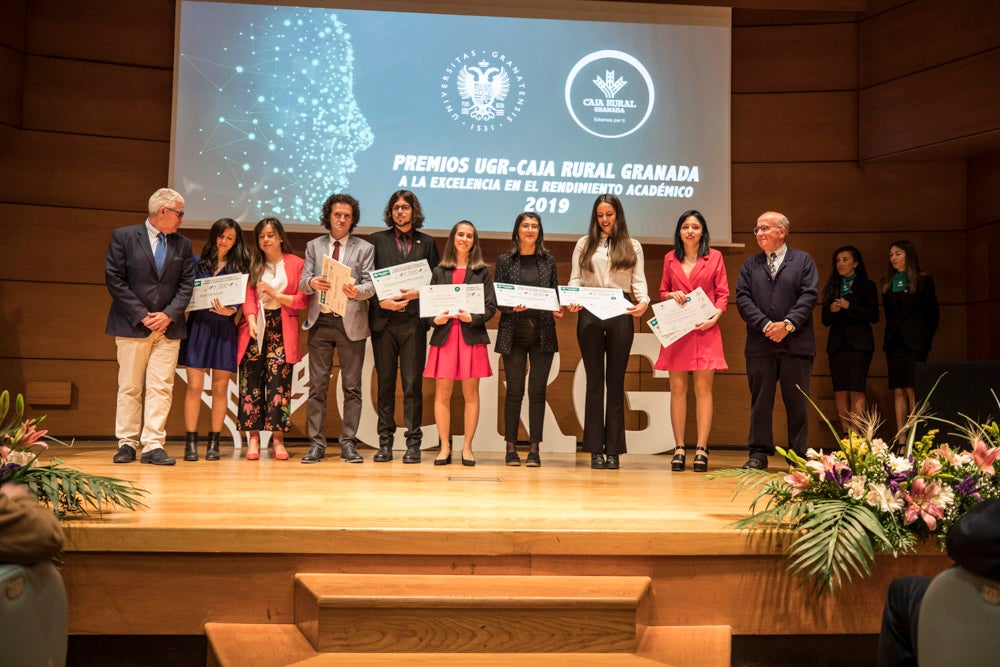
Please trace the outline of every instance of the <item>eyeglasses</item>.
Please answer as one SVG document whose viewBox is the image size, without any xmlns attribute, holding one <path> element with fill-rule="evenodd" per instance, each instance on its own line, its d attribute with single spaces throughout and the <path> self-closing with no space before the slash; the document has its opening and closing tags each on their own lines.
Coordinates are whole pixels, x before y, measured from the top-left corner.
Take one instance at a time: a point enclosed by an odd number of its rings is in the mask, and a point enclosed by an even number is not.
<svg viewBox="0 0 1000 667">
<path fill-rule="evenodd" d="M 330 218 L 337 220 L 346 220 L 350 221 L 353 217 L 353 213 L 331 213 Z"/>
<path fill-rule="evenodd" d="M 183 219 L 185 215 L 185 211 L 179 211 L 175 209 L 168 207 L 164 207 L 165 209 L 174 213 L 179 219 Z"/>
<path fill-rule="evenodd" d="M 776 227 L 764 226 L 758 226 L 753 228 L 752 232 L 756 235 L 757 234 L 764 233 L 772 229 L 776 229 Z"/>
<path fill-rule="evenodd" d="M 411 206 L 407 205 L 403 204 L 405 205 L 394 205 L 392 208 L 393 211 L 404 212 L 409 211 L 411 210 Z"/>
<path fill-rule="evenodd" d="M 539 224 L 523 223 L 520 225 L 520 229 L 525 230 L 536 231 L 540 229 Z"/>
</svg>

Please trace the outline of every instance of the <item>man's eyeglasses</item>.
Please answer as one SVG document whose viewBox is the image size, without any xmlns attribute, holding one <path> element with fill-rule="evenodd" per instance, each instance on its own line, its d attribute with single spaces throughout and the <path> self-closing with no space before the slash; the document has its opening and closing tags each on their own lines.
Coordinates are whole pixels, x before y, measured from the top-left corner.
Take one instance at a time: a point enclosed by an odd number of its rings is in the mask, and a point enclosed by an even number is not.
<svg viewBox="0 0 1000 667">
<path fill-rule="evenodd" d="M 405 205 L 394 205 L 392 208 L 393 211 L 404 212 L 409 211 L 411 210 L 411 206 L 407 205 L 403 204 Z"/>
<path fill-rule="evenodd" d="M 183 219 L 185 215 L 185 211 L 179 211 L 175 209 L 168 207 L 164 207 L 165 209 L 174 213 L 179 219 Z"/>
<path fill-rule="evenodd" d="M 765 226 L 758 226 L 753 228 L 752 232 L 756 235 L 757 234 L 764 233 L 772 229 L 776 229 L 775 227 Z"/>
</svg>

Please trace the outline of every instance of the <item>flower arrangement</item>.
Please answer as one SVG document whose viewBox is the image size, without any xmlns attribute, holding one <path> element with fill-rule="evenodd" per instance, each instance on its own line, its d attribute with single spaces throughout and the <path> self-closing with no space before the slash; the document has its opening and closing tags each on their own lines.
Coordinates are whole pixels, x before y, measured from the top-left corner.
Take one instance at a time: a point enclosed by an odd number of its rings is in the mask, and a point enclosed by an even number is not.
<svg viewBox="0 0 1000 667">
<path fill-rule="evenodd" d="M 54 458 L 51 464 L 39 465 L 38 456 L 48 448 L 48 442 L 71 446 L 47 435 L 47 430 L 39 429 L 45 416 L 25 419 L 23 395 L 18 394 L 14 403 L 14 411 L 10 411 L 10 394 L 5 389 L 0 395 L 0 485 L 10 482 L 26 484 L 44 504 L 49 505 L 60 520 L 71 514 L 88 514 L 88 509 L 101 513 L 106 505 L 134 511 L 146 507 L 140 500 L 146 491 L 125 480 L 89 474 L 64 466 L 62 461 Z"/>
<path fill-rule="evenodd" d="M 760 470 L 724 470 L 712 476 L 737 479 L 736 495 L 755 491 L 749 515 L 734 525 L 746 531 L 764 531 L 779 538 L 788 557 L 787 570 L 812 582 L 816 593 L 833 592 L 856 576 L 870 576 L 875 554 L 897 555 L 913 552 L 918 542 L 935 537 L 943 550 L 945 534 L 956 519 L 984 499 L 1000 497 L 1000 445 L 1000 429 L 996 422 L 981 425 L 969 420 L 963 425 L 929 416 L 926 399 L 897 436 L 907 436 L 904 451 L 898 453 L 875 435 L 883 423 L 874 411 L 855 417 L 849 434 L 842 438 L 810 398 L 838 442 L 839 449 L 828 453 L 810 448 L 804 458 L 792 451 L 775 448 L 790 464 L 788 473 L 770 473 Z M 916 427 L 929 419 L 953 426 L 970 445 L 970 451 L 955 450 L 947 443 L 935 444 L 940 432 L 933 429 L 917 440 Z"/>
</svg>

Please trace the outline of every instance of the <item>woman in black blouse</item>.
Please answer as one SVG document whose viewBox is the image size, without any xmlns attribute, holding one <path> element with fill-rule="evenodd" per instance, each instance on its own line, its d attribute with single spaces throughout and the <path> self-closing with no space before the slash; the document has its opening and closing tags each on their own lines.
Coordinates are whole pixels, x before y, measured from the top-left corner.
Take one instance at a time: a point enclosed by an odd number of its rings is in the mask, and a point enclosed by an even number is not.
<svg viewBox="0 0 1000 667">
<path fill-rule="evenodd" d="M 842 246 L 833 253 L 833 267 L 823 292 L 822 311 L 822 323 L 830 328 L 827 346 L 832 383 L 842 432 L 847 433 L 851 416 L 859 416 L 865 410 L 865 388 L 870 364 L 875 347 L 871 325 L 879 321 L 878 293 L 875 283 L 868 278 L 863 258 L 859 250 L 853 246 Z"/>
<path fill-rule="evenodd" d="M 915 409 L 915 392 L 914 365 L 927 359 L 939 321 L 939 310 L 933 278 L 922 271 L 915 248 L 909 240 L 900 240 L 892 244 L 889 255 L 889 265 L 881 286 L 883 294 L 886 324 L 883 348 L 887 357 L 889 387 L 893 390 L 898 439 L 902 437 L 902 431 L 908 416 Z"/>
<path fill-rule="evenodd" d="M 525 461 L 528 467 L 540 467 L 539 446 L 541 442 L 546 401 L 546 388 L 553 357 L 558 348 L 553 316 L 562 317 L 561 309 L 554 312 L 527 309 L 522 305 L 512 307 L 502 307 L 495 350 L 503 356 L 506 382 L 505 415 L 506 465 L 519 466 L 521 462 L 516 449 L 522 402 L 524 397 L 526 368 L 530 359 L 530 372 L 528 380 L 530 447 Z M 502 254 L 497 261 L 494 282 L 545 287 L 557 290 L 558 283 L 555 257 L 545 249 L 543 239 L 544 235 L 540 215 L 524 211 L 516 218 L 512 236 L 512 248 L 510 252 Z"/>
</svg>

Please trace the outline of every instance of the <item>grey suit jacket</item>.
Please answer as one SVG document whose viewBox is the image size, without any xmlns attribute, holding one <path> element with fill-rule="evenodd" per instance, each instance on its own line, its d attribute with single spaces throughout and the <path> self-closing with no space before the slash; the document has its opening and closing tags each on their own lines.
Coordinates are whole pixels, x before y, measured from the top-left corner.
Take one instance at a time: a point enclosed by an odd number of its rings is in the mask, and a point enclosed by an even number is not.
<svg viewBox="0 0 1000 667">
<path fill-rule="evenodd" d="M 366 241 L 352 234 L 347 237 L 346 244 L 341 248 L 339 261 L 349 267 L 359 293 L 355 297 L 348 299 L 346 311 L 343 317 L 345 331 L 350 339 L 355 341 L 367 338 L 370 334 L 368 315 L 369 299 L 375 292 L 371 277 L 374 264 L 374 247 Z M 321 312 L 321 306 L 318 293 L 308 284 L 311 279 L 322 274 L 323 257 L 330 255 L 330 235 L 326 234 L 310 241 L 306 247 L 305 262 L 299 286 L 300 292 L 311 296 L 305 321 L 301 327 L 308 330 L 315 324 Z"/>
<path fill-rule="evenodd" d="M 186 337 L 185 311 L 193 291 L 195 273 L 190 240 L 176 233 L 166 235 L 167 246 L 163 273 L 158 277 L 145 223 L 113 230 L 106 257 L 105 275 L 107 288 L 112 298 L 106 325 L 106 334 L 131 338 L 145 338 L 152 332 L 140 322 L 151 312 L 163 312 L 172 319 L 164 335 L 170 339 L 181 339 Z"/>
</svg>

